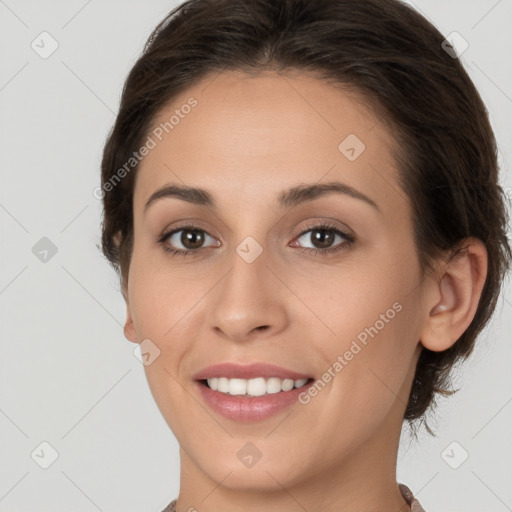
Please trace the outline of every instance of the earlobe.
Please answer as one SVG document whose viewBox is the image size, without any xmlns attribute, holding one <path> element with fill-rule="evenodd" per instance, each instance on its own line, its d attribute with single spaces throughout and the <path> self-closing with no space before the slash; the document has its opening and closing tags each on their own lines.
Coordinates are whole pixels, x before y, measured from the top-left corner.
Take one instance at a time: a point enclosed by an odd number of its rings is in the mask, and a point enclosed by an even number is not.
<svg viewBox="0 0 512 512">
<path fill-rule="evenodd" d="M 421 342 L 425 348 L 434 351 L 443 351 L 451 347 L 460 337 L 471 323 L 476 312 L 487 274 L 487 252 L 485 246 L 480 240 L 468 238 L 465 250 L 443 266 L 443 271 L 440 278 L 433 280 L 429 295 L 433 298 L 427 306 L 429 312 L 423 327 L 421 335 Z"/>
<path fill-rule="evenodd" d="M 129 304 L 127 302 L 126 315 L 126 319 L 124 327 L 124 334 L 126 338 L 130 341 L 134 343 L 138 343 L 135 328 L 133 322 L 132 316 L 131 316 Z"/>
</svg>

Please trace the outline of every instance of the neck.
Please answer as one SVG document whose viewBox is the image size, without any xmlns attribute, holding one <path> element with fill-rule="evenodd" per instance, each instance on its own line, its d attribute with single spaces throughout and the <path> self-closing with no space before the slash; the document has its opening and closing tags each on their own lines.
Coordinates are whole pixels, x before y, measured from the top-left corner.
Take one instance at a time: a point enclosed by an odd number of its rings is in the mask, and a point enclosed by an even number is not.
<svg viewBox="0 0 512 512">
<path fill-rule="evenodd" d="M 396 481 L 396 461 L 400 432 L 396 425 L 383 425 L 378 436 L 367 440 L 350 453 L 342 455 L 342 459 L 329 466 L 324 466 L 320 472 L 311 470 L 309 474 L 300 473 L 297 477 L 290 476 L 286 480 L 270 468 L 254 466 L 250 471 L 262 473 L 252 481 L 258 484 L 247 485 L 247 477 L 237 475 L 239 465 L 234 465 L 232 470 L 228 469 L 211 477 L 201 470 L 182 448 L 180 449 L 181 469 L 180 492 L 176 508 L 177 512 L 187 512 L 195 510 L 201 512 L 213 512 L 221 510 L 225 512 L 300 512 L 309 511 L 338 512 L 351 511 L 380 512 L 387 509 L 396 512 L 409 512 L 410 508 L 402 496 Z M 289 474 L 293 476 L 293 455 L 289 463 L 290 470 Z"/>
</svg>

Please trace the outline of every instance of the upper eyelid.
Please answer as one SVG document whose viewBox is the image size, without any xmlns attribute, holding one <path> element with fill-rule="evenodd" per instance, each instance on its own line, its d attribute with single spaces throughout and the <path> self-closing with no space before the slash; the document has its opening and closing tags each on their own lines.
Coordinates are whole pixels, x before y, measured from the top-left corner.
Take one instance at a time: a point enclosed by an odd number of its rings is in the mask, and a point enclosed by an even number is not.
<svg viewBox="0 0 512 512">
<path fill-rule="evenodd" d="M 209 236 L 223 240 L 223 238 L 220 234 L 216 235 L 211 234 L 210 229 L 201 226 L 201 221 L 195 220 L 196 219 L 189 221 L 183 221 L 177 225 L 170 227 L 164 228 L 161 232 L 161 236 L 169 237 L 177 232 L 184 230 L 195 230 L 204 232 L 208 234 Z"/>
<path fill-rule="evenodd" d="M 297 236 L 298 237 L 299 237 L 306 233 L 310 231 L 323 229 L 325 230 L 329 230 L 338 231 L 342 233 L 346 231 L 342 228 L 337 226 L 332 225 L 328 223 L 319 223 L 312 226 L 304 228 Z M 347 235 L 350 233 L 346 233 Z"/>
<path fill-rule="evenodd" d="M 318 220 L 313 221 L 303 228 L 295 238 L 301 237 L 306 233 L 310 231 L 319 229 L 330 230 L 339 232 L 339 234 L 351 239 L 355 239 L 356 236 L 352 229 L 347 226 L 339 221 L 329 220 L 322 220 L 318 219 Z"/>
<path fill-rule="evenodd" d="M 339 235 L 349 239 L 355 238 L 350 231 L 338 226 L 333 225 L 331 222 L 321 221 L 314 221 L 314 223 L 305 227 L 296 235 L 295 235 L 293 240 L 300 238 L 310 231 L 322 229 L 327 230 L 337 231 Z M 209 233 L 209 231 L 197 225 L 185 224 L 184 225 L 175 227 L 164 232 L 160 240 L 167 240 L 173 235 L 181 231 L 187 230 L 191 231 L 194 230 L 203 232 L 214 239 L 220 238 L 221 242 L 223 241 L 222 237 L 217 237 Z M 194 250 L 196 251 L 202 248 Z"/>
<path fill-rule="evenodd" d="M 320 224 L 328 224 L 330 229 L 337 229 L 349 235 L 356 235 L 350 227 L 336 218 L 337 213 L 329 211 L 319 215 L 312 215 L 311 218 L 305 221 L 301 221 L 300 224 L 305 222 L 309 225 L 303 229 L 300 234 L 302 234 L 305 230 L 317 228 Z M 210 234 L 210 228 L 205 228 L 201 226 L 207 224 L 211 226 L 211 222 L 206 222 L 199 218 L 190 217 L 182 220 L 178 220 L 176 225 L 171 228 L 167 228 L 167 227 L 160 231 L 162 233 L 171 233 L 180 229 L 191 228 L 199 229 Z M 270 231 L 272 232 L 283 229 L 277 227 L 281 222 L 274 224 Z M 212 235 L 222 240 L 224 240 L 223 236 L 215 229 L 211 230 L 218 234 Z M 222 223 L 231 233 L 232 231 L 223 221 Z"/>
<path fill-rule="evenodd" d="M 341 231 L 348 231 L 341 227 L 333 225 L 331 223 L 323 221 L 318 221 L 312 225 L 304 227 L 296 236 L 301 236 L 305 233 L 312 230 L 319 229 L 329 229 Z M 184 225 L 171 228 L 173 229 L 165 230 L 165 228 L 162 232 L 165 236 L 169 236 L 183 230 L 193 230 L 202 231 L 213 237 L 209 231 L 205 228 L 195 225 L 186 224 Z M 220 234 L 218 238 L 222 238 Z"/>
</svg>

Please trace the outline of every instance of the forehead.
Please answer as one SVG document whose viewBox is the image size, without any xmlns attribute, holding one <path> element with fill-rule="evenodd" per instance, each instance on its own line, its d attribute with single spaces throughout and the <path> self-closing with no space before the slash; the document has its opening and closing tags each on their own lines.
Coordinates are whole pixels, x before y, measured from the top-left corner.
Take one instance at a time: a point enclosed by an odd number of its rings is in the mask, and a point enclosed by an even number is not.
<svg viewBox="0 0 512 512">
<path fill-rule="evenodd" d="M 387 126 L 372 110 L 362 95 L 339 88 L 313 77 L 298 73 L 279 74 L 275 72 L 255 75 L 231 71 L 208 75 L 205 79 L 186 90 L 158 113 L 147 133 L 155 145 L 139 165 L 135 190 L 135 203 L 141 203 L 157 188 L 169 182 L 209 189 L 233 198 L 251 196 L 252 200 L 277 197 L 278 192 L 294 184 L 341 180 L 352 186 L 365 189 L 368 195 L 378 196 L 386 192 L 383 188 L 397 187 L 395 164 L 391 154 L 394 142 Z"/>
</svg>

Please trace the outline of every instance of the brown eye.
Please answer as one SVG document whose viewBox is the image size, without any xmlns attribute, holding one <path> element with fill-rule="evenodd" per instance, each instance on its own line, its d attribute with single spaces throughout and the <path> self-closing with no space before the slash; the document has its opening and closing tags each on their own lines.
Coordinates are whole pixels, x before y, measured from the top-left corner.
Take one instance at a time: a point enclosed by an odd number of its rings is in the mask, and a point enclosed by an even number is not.
<svg viewBox="0 0 512 512">
<path fill-rule="evenodd" d="M 299 236 L 298 240 L 302 240 L 301 244 L 310 242 L 314 247 L 304 247 L 307 249 L 325 251 L 333 250 L 333 245 L 335 242 L 337 236 L 340 242 L 335 248 L 348 244 L 352 241 L 351 237 L 336 228 L 318 226 L 304 232 Z"/>
<path fill-rule="evenodd" d="M 327 248 L 331 246 L 335 239 L 335 234 L 328 230 L 323 229 L 323 230 L 316 229 L 311 231 L 310 239 L 312 243 L 316 245 L 317 248 Z"/>
<path fill-rule="evenodd" d="M 195 249 L 200 248 L 203 243 L 205 238 L 203 232 L 196 230 L 181 230 L 180 242 L 184 245 L 185 248 L 190 249 Z"/>
<path fill-rule="evenodd" d="M 184 227 L 170 232 L 162 237 L 161 242 L 165 245 L 168 250 L 180 252 L 193 251 L 197 251 L 203 248 L 208 238 L 215 243 L 215 239 L 205 232 L 204 230 L 192 227 Z"/>
</svg>

